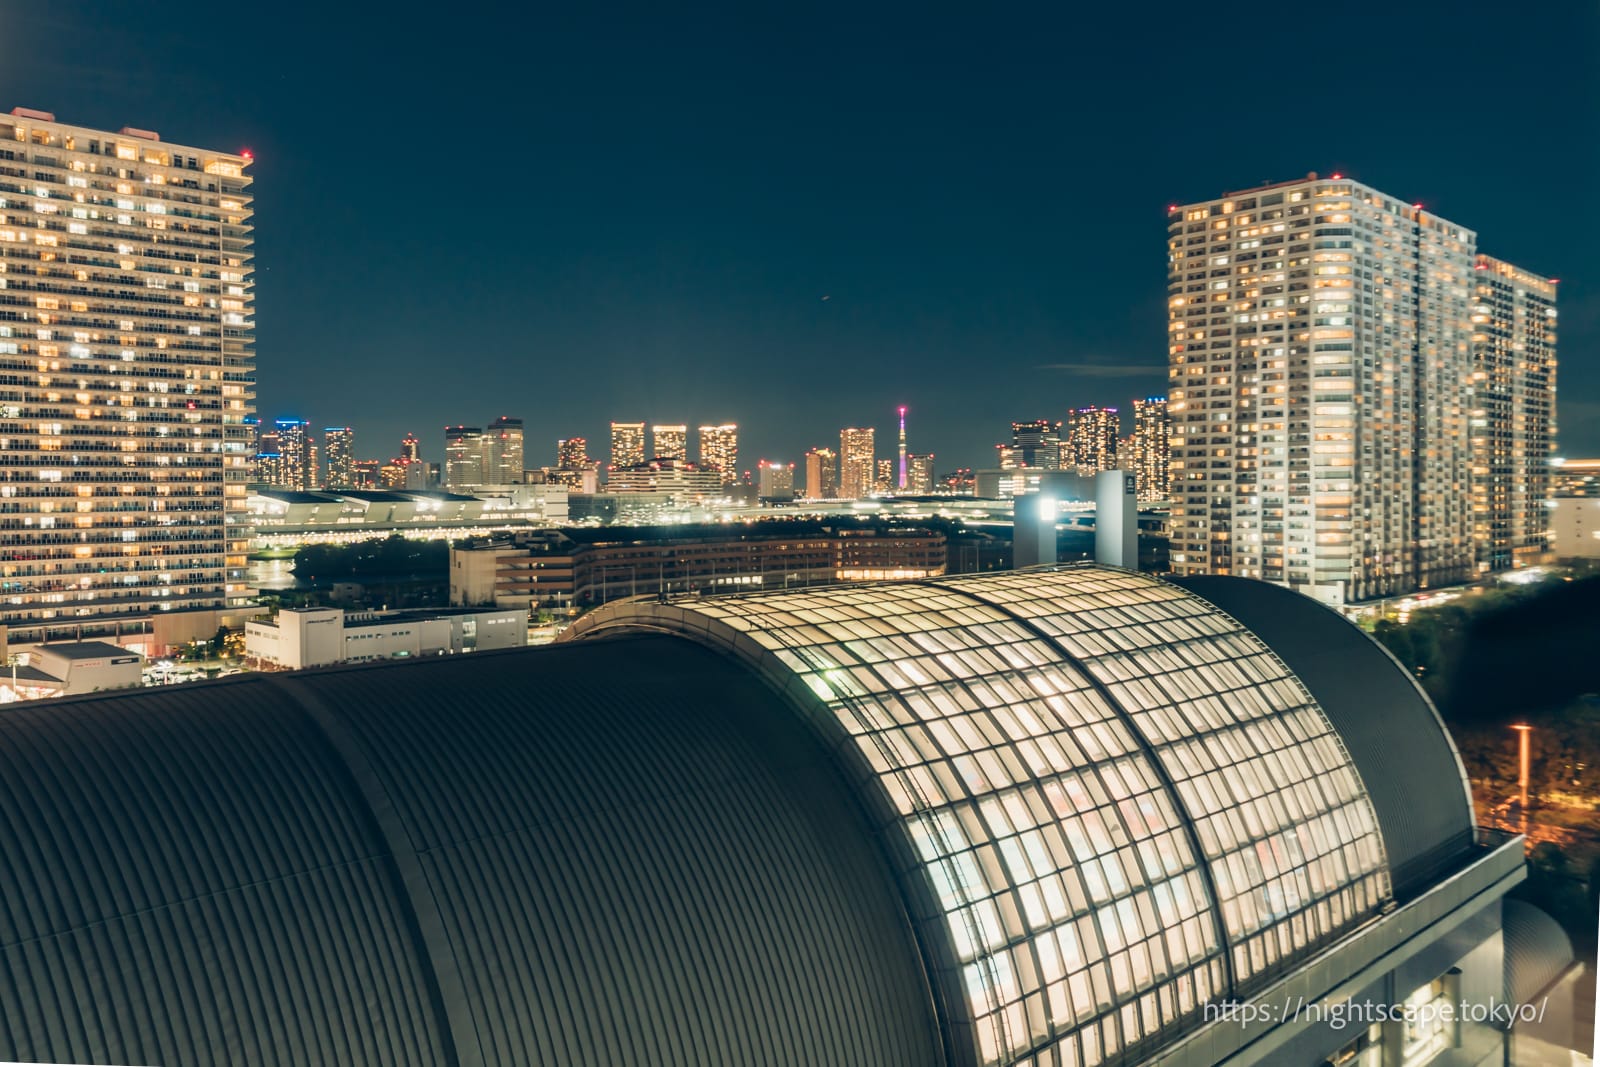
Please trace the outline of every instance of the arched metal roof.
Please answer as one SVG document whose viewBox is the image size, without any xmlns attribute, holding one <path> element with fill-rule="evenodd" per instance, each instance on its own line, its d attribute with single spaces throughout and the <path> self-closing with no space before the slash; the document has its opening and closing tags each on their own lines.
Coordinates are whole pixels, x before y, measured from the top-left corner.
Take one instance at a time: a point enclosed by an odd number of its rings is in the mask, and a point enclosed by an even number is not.
<svg viewBox="0 0 1600 1067">
<path fill-rule="evenodd" d="M 1535 1004 L 1549 986 L 1575 963 L 1575 954 L 1570 938 L 1553 917 L 1535 905 L 1509 896 L 1502 901 L 1503 933 L 1503 970 L 1506 996 L 1510 1004 Z"/>
<path fill-rule="evenodd" d="M 783 703 L 736 663 L 678 640 L 638 639 L 272 676 L 10 706 L 0 714 L 0 1060 L 170 1064 L 378 1064 L 889 1065 L 916 1067 L 952 1061 L 902 895 L 838 766 Z"/>
<path fill-rule="evenodd" d="M 1174 579 L 1175 583 L 1206 599 L 1261 635 L 1317 698 L 1358 767 L 1377 812 L 1396 894 L 1402 896 L 1432 883 L 1474 845 L 1476 831 L 1469 782 L 1453 742 L 1439 714 L 1414 678 L 1366 633 L 1320 602 L 1278 585 L 1236 577 L 1200 576 Z"/>
<path fill-rule="evenodd" d="M 1379 824 L 1357 768 L 1313 696 L 1260 639 L 1206 601 L 1166 582 L 1109 568 L 1069 567 L 998 575 L 610 605 L 578 621 L 571 638 L 631 630 L 663 630 L 726 649 L 747 661 L 808 718 L 860 781 L 902 856 L 902 874 L 952 1024 L 985 1064 L 1090 1062 L 1152 1048 L 1195 1021 L 1205 1000 L 1244 994 L 1373 914 L 1391 896 Z"/>
<path fill-rule="evenodd" d="M 1067 567 L 987 576 L 610 605 L 584 618 L 558 647 L 276 675 L 29 704 L 0 710 L 0 1059 L 88 1062 L 480 1064 L 1077 1064 L 1142 1058 L 1200 1021 L 1205 1001 L 1247 995 L 1361 923 L 1390 900 L 1390 857 L 1435 863 L 1452 822 L 1392 825 L 1381 755 L 1354 716 L 1361 683 L 1332 686 L 1300 646 L 1273 633 L 1280 613 L 1255 616 L 1263 639 L 1214 603 L 1172 584 L 1109 568 Z M 1448 740 L 1414 709 L 1394 718 L 1392 743 L 1421 767 L 1447 760 Z M 1382 656 L 1363 637 L 1343 661 L 1362 679 Z"/>
</svg>

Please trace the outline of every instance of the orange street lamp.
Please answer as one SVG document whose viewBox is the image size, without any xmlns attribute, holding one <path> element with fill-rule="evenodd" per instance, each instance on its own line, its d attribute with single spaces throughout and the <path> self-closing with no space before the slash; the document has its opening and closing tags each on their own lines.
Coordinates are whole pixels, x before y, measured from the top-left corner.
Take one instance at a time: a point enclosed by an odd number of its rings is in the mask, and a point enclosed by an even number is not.
<svg viewBox="0 0 1600 1067">
<path fill-rule="evenodd" d="M 1532 727 L 1529 723 L 1513 724 L 1511 728 L 1519 733 L 1519 776 L 1520 804 L 1522 820 L 1522 830 L 1525 834 L 1527 830 L 1528 789 L 1530 770 L 1530 756 L 1529 737 Z"/>
</svg>

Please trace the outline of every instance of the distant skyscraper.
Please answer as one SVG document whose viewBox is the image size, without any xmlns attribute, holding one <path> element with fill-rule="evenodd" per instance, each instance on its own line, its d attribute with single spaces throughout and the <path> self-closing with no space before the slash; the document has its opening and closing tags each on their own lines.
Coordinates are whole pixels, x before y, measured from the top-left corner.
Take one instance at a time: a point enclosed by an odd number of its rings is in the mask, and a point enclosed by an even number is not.
<svg viewBox="0 0 1600 1067">
<path fill-rule="evenodd" d="M 969 496 L 973 494 L 975 489 L 975 475 L 972 468 L 958 468 L 953 471 L 948 472 L 938 479 L 938 485 L 941 490 L 952 494 Z"/>
<path fill-rule="evenodd" d="M 1471 387 L 1472 515 L 1478 570 L 1495 571 L 1538 563 L 1550 552 L 1550 501 L 1556 434 L 1556 283 L 1487 255 L 1476 256 L 1472 302 L 1473 360 Z"/>
<path fill-rule="evenodd" d="M 724 484 L 732 484 L 738 479 L 738 445 L 736 424 L 704 425 L 699 427 L 699 464 L 702 469 L 721 471 Z"/>
<path fill-rule="evenodd" d="M 899 422 L 898 445 L 898 462 L 896 487 L 903 492 L 907 487 L 908 472 L 907 463 L 906 406 L 901 406 L 898 410 Z"/>
<path fill-rule="evenodd" d="M 1000 446 L 1000 469 L 1012 469 L 1023 467 L 1057 470 L 1062 468 L 1061 423 L 1045 419 L 1011 423 L 1012 437 L 1010 447 Z"/>
<path fill-rule="evenodd" d="M 807 498 L 818 500 L 838 499 L 839 495 L 838 462 L 837 455 L 832 449 L 822 448 L 813 448 L 805 455 L 805 490 Z"/>
<path fill-rule="evenodd" d="M 636 466 L 645 462 L 645 425 L 641 422 L 611 422 L 610 465 L 612 469 L 621 469 Z"/>
<path fill-rule="evenodd" d="M 421 460 L 420 442 L 414 434 L 408 433 L 403 437 L 400 458 L 409 462 L 415 462 Z"/>
<path fill-rule="evenodd" d="M 1116 468 L 1118 460 L 1117 449 L 1120 431 L 1119 409 L 1090 406 L 1075 409 L 1070 413 L 1068 443 L 1072 465 L 1082 476 Z"/>
<path fill-rule="evenodd" d="M 324 443 L 323 452 L 325 473 L 322 484 L 330 489 L 355 488 L 353 445 L 353 430 L 349 427 L 330 427 L 324 429 Z"/>
<path fill-rule="evenodd" d="M 254 470 L 252 481 L 275 488 L 290 488 L 283 467 L 283 446 L 277 431 L 257 425 L 252 463 Z"/>
<path fill-rule="evenodd" d="M 272 426 L 278 440 L 283 466 L 283 487 L 303 491 L 312 489 L 318 482 L 313 436 L 308 421 L 301 419 L 277 419 Z"/>
<path fill-rule="evenodd" d="M 871 428 L 846 428 L 840 432 L 840 477 L 839 496 L 843 499 L 865 499 L 873 492 L 876 473 L 875 430 Z"/>
<path fill-rule="evenodd" d="M 1149 397 L 1142 400 L 1134 400 L 1134 430 L 1132 438 L 1132 458 L 1138 496 L 1141 501 L 1156 501 L 1168 499 L 1171 491 L 1170 468 L 1170 424 L 1166 397 Z"/>
<path fill-rule="evenodd" d="M 794 463 L 785 464 L 777 462 L 761 461 L 758 466 L 759 472 L 758 494 L 761 499 L 779 501 L 794 499 Z"/>
<path fill-rule="evenodd" d="M 262 434 L 261 445 L 253 460 L 255 471 L 254 480 L 260 484 L 268 487 L 284 489 L 290 488 L 284 467 L 283 457 L 275 434 Z"/>
<path fill-rule="evenodd" d="M 382 474 L 383 466 L 380 461 L 373 459 L 366 459 L 352 461 L 352 486 L 357 489 L 368 490 L 380 488 L 382 483 Z"/>
<path fill-rule="evenodd" d="M 6 439 L 0 446 L 0 484 L 4 485 L 5 566 L 0 621 L 16 644 L 58 635 L 84 638 L 139 633 L 150 617 L 247 604 L 245 484 L 250 476 L 254 404 L 252 200 L 246 156 L 172 144 L 142 130 L 101 131 L 58 123 L 50 113 L 19 108 L 0 116 L 0 305 L 0 414 Z"/>
<path fill-rule="evenodd" d="M 877 460 L 873 489 L 875 493 L 886 495 L 895 492 L 895 466 L 894 461 L 887 459 Z"/>
<path fill-rule="evenodd" d="M 485 484 L 498 485 L 520 484 L 523 480 L 524 462 L 524 427 L 522 419 L 505 416 L 500 416 L 486 429 L 484 469 Z"/>
<path fill-rule="evenodd" d="M 1177 574 L 1231 574 L 1279 582 L 1331 603 L 1402 593 L 1466 578 L 1473 573 L 1469 410 L 1473 331 L 1469 316 L 1475 233 L 1353 180 L 1312 176 L 1172 209 L 1169 218 L 1169 328 L 1172 477 L 1171 562 Z"/>
<path fill-rule="evenodd" d="M 653 458 L 668 459 L 687 463 L 687 425 L 660 425 L 652 426 L 653 444 Z"/>
<path fill-rule="evenodd" d="M 486 484 L 484 435 L 482 429 L 477 427 L 455 426 L 445 428 L 445 488 L 452 492 L 467 492 Z"/>
<path fill-rule="evenodd" d="M 907 493 L 916 496 L 932 494 L 935 489 L 936 477 L 934 463 L 934 453 L 920 454 L 913 453 L 908 455 Z"/>
<path fill-rule="evenodd" d="M 557 447 L 557 468 L 564 470 L 582 470 L 591 468 L 592 462 L 587 451 L 587 440 L 583 437 L 574 437 L 559 440 Z"/>
</svg>

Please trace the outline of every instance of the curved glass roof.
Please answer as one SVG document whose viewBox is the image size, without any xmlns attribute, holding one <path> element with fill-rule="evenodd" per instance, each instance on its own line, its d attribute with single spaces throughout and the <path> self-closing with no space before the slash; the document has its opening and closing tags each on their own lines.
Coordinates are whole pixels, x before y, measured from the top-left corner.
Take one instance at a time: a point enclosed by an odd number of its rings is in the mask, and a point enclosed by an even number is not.
<svg viewBox="0 0 1600 1067">
<path fill-rule="evenodd" d="M 1204 600 L 1159 580 L 1107 568 L 1071 567 L 945 579 L 610 605 L 578 622 L 573 637 L 619 627 L 665 629 L 735 649 L 806 703 L 851 763 L 869 768 L 909 845 L 923 889 L 936 901 L 953 963 L 940 982 L 963 996 L 982 1063 L 1093 1064 L 1156 1039 L 1194 1017 L 1206 1001 L 1233 995 L 1370 914 L 1388 897 L 1388 879 L 1377 821 L 1358 774 L 1312 696 L 1260 640 Z"/>
</svg>

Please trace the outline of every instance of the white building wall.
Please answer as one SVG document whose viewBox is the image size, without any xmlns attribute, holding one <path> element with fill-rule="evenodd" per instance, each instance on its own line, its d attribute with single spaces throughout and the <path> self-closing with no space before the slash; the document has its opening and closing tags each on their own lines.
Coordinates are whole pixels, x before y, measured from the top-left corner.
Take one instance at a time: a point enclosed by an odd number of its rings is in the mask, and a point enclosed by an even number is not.
<svg viewBox="0 0 1600 1067">
<path fill-rule="evenodd" d="M 346 613 L 339 609 L 282 610 L 276 624 L 251 622 L 246 627 L 246 657 L 267 666 L 296 669 L 334 664 L 464 652 L 479 649 L 520 647 L 527 644 L 527 615 L 523 609 L 498 610 L 427 618 L 405 613 Z"/>
<path fill-rule="evenodd" d="M 1558 559 L 1587 558 L 1600 558 L 1600 498 L 1586 498 L 1569 497 L 1555 499 L 1551 520 L 1555 554 Z"/>
</svg>

